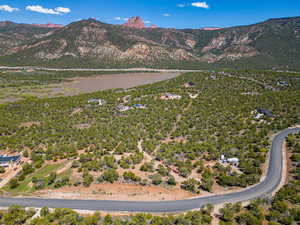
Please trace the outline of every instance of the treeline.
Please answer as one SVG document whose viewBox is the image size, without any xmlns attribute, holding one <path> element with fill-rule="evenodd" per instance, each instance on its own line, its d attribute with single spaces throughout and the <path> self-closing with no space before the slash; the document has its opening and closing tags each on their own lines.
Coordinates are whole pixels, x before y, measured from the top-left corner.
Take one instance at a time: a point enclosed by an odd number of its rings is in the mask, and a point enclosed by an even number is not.
<svg viewBox="0 0 300 225">
<path fill-rule="evenodd" d="M 212 218 L 211 214 L 213 209 L 213 206 L 208 206 L 196 211 L 184 213 L 184 214 L 173 215 L 157 216 L 149 214 L 142 214 L 142 213 L 130 216 L 112 217 L 111 215 L 101 216 L 101 214 L 96 212 L 92 215 L 87 216 L 83 216 L 70 209 L 60 209 L 50 210 L 46 207 L 42 208 L 36 218 L 32 219 L 33 216 L 37 211 L 32 209 L 26 210 L 22 207 L 18 206 L 12 206 L 6 211 L 0 211 L 0 223 L 7 225 L 80 225 L 170 225 L 181 224 L 200 225 L 198 224 L 207 225 L 211 224 Z"/>
</svg>

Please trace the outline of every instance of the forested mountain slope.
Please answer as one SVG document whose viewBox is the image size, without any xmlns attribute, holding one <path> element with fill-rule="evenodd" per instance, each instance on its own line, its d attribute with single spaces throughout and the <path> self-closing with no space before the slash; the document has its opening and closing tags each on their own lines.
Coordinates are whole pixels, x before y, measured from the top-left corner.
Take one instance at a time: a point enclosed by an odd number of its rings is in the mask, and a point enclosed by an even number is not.
<svg viewBox="0 0 300 225">
<path fill-rule="evenodd" d="M 235 27 L 209 31 L 198 29 L 182 29 L 147 28 L 141 29 L 102 23 L 93 19 L 84 20 L 72 23 L 59 29 L 40 28 L 28 25 L 0 23 L 0 38 L 4 35 L 10 35 L 4 46 L 0 45 L 0 65 L 40 65 L 58 67 L 133 67 L 140 66 L 167 68 L 183 68 L 234 67 L 286 68 L 295 69 L 299 68 L 300 38 L 300 17 L 272 19 L 253 25 Z M 6 27 L 21 26 L 26 33 L 6 32 Z"/>
</svg>

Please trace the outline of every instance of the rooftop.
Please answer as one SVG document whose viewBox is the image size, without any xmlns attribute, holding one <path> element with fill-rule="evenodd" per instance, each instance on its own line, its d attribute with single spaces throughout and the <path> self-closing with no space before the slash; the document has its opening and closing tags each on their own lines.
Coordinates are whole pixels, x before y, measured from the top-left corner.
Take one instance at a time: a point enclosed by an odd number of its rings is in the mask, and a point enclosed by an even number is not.
<svg viewBox="0 0 300 225">
<path fill-rule="evenodd" d="M 21 155 L 13 156 L 6 156 L 0 155 L 0 163 L 15 162 L 17 162 L 19 159 L 20 161 Z"/>
</svg>

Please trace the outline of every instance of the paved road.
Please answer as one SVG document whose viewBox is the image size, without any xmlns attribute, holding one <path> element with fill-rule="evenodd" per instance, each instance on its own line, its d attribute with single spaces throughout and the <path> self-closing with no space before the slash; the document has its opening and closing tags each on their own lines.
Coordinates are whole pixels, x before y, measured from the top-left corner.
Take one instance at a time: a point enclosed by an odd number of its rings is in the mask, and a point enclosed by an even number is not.
<svg viewBox="0 0 300 225">
<path fill-rule="evenodd" d="M 69 208 L 81 210 L 121 211 L 130 212 L 177 212 L 190 210 L 199 208 L 209 203 L 214 205 L 222 203 L 246 201 L 271 194 L 279 185 L 281 181 L 283 165 L 282 146 L 285 139 L 289 134 L 300 132 L 300 127 L 297 128 L 287 129 L 277 134 L 273 140 L 270 154 L 269 167 L 265 180 L 257 185 L 239 192 L 221 195 L 217 195 L 176 201 L 146 202 L 122 201 L 86 200 L 49 199 L 29 198 L 10 198 L 0 197 L 0 206 L 6 207 L 15 204 L 30 207 L 40 207 L 47 206 L 53 208 Z"/>
<path fill-rule="evenodd" d="M 133 71 L 146 72 L 184 72 L 182 73 L 189 72 L 203 72 L 208 70 L 194 70 L 174 69 L 166 69 L 138 68 L 118 69 L 99 69 L 79 68 L 65 68 L 67 69 L 59 68 L 49 68 L 45 67 L 27 66 L 10 67 L 4 66 L 0 66 L 0 69 L 13 69 L 20 70 L 33 69 L 49 71 L 96 71 L 107 71 L 112 72 L 116 71 L 129 72 Z"/>
</svg>

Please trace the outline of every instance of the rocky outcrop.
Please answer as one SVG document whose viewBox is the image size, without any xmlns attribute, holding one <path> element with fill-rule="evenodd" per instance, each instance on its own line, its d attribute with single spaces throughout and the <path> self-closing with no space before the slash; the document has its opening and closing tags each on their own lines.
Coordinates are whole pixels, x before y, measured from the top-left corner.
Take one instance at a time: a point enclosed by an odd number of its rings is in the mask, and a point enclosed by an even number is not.
<svg viewBox="0 0 300 225">
<path fill-rule="evenodd" d="M 142 18 L 138 16 L 137 17 L 133 17 L 128 19 L 128 20 L 124 25 L 125 27 L 129 27 L 134 28 L 141 29 L 145 28 L 145 24 Z"/>
</svg>

